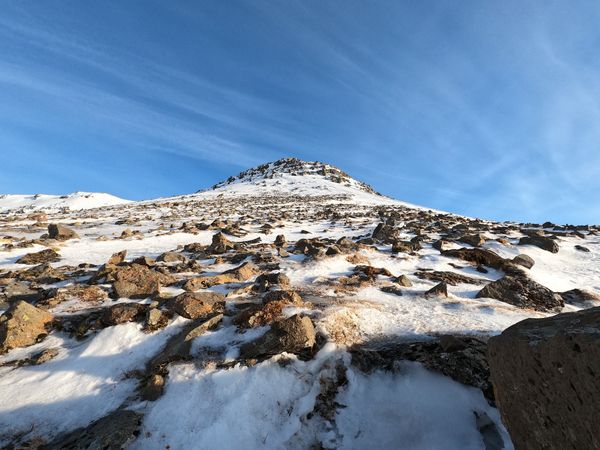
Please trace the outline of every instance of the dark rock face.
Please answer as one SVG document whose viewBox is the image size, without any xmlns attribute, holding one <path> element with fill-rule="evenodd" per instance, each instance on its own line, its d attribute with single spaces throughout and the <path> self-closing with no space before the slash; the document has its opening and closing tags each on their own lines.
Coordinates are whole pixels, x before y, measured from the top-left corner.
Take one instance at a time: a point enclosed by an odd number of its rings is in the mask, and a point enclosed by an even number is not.
<svg viewBox="0 0 600 450">
<path fill-rule="evenodd" d="M 272 356 L 283 352 L 298 353 L 311 348 L 316 344 L 316 334 L 312 320 L 307 316 L 295 315 L 289 318 L 273 324 L 271 329 L 264 335 L 256 340 L 243 345 L 240 352 L 240 357 L 246 359 Z"/>
<path fill-rule="evenodd" d="M 492 401 L 494 397 L 491 383 L 489 379 L 489 369 L 486 356 L 487 348 L 486 343 L 475 338 L 458 336 L 442 336 L 439 341 L 434 341 L 403 343 L 385 345 L 381 348 L 366 348 L 356 345 L 349 350 L 352 356 L 352 364 L 367 374 L 377 369 L 393 371 L 397 369 L 397 362 L 404 360 L 419 362 L 429 369 L 443 374 L 463 384 L 476 387 L 482 390 L 485 396 Z"/>
<path fill-rule="evenodd" d="M 448 295 L 447 284 L 445 281 L 442 281 L 430 289 L 425 293 L 425 296 L 429 297 L 442 296 L 447 297 Z"/>
<path fill-rule="evenodd" d="M 47 330 L 53 319 L 52 314 L 31 305 L 23 301 L 19 301 L 11 306 L 0 318 L 0 354 L 4 353 L 14 348 L 28 346 L 36 343 L 40 337 L 47 335 Z"/>
<path fill-rule="evenodd" d="M 16 263 L 21 264 L 34 265 L 58 261 L 60 259 L 60 255 L 55 251 L 51 249 L 46 249 L 39 252 L 34 253 L 30 253 L 25 255 L 16 261 Z"/>
<path fill-rule="evenodd" d="M 519 245 L 533 245 L 550 252 L 555 253 L 559 252 L 559 247 L 555 240 L 548 237 L 541 236 L 535 235 L 523 237 L 519 240 Z"/>
<path fill-rule="evenodd" d="M 372 234 L 372 238 L 375 240 L 380 241 L 384 243 L 392 244 L 396 241 L 399 234 L 399 229 L 393 227 L 384 223 L 379 223 L 375 229 Z"/>
<path fill-rule="evenodd" d="M 584 246 L 579 245 L 575 245 L 574 247 L 576 250 L 588 253 L 590 252 L 590 249 Z"/>
<path fill-rule="evenodd" d="M 461 283 L 472 284 L 482 284 L 483 280 L 478 279 L 457 273 L 448 271 L 420 271 L 414 274 L 419 278 L 434 281 L 443 281 L 448 284 L 455 286 Z"/>
<path fill-rule="evenodd" d="M 392 250 L 391 248 L 392 253 L 413 253 L 421 249 L 422 247 L 418 242 L 402 241 L 395 241 L 392 245 Z"/>
<path fill-rule="evenodd" d="M 571 289 L 573 290 L 566 291 L 559 294 L 563 299 L 565 303 L 585 307 L 600 306 L 600 295 L 583 290 L 579 289 Z"/>
<path fill-rule="evenodd" d="M 70 239 L 79 238 L 79 236 L 76 232 L 69 228 L 63 225 L 59 224 L 49 224 L 48 227 L 48 234 L 49 238 L 61 241 L 69 240 Z"/>
<path fill-rule="evenodd" d="M 46 450 L 119 450 L 123 448 L 138 436 L 143 416 L 137 412 L 120 409 L 94 422 L 85 428 L 81 428 L 60 437 L 48 444 L 41 447 Z"/>
<path fill-rule="evenodd" d="M 513 305 L 522 308 L 529 308 L 545 312 L 558 312 L 564 307 L 564 301 L 562 297 L 544 286 L 532 280 L 525 276 L 512 276 L 508 275 L 500 279 L 487 285 L 477 294 L 477 298 L 493 298 Z"/>
<path fill-rule="evenodd" d="M 491 338 L 489 342 L 489 360 L 493 384 L 499 409 L 516 448 L 530 450 L 564 449 L 569 450 L 600 449 L 600 435 L 598 431 L 598 406 L 600 402 L 600 391 L 598 387 L 598 377 L 600 373 L 600 307 L 577 312 L 561 314 L 541 319 L 527 319 L 508 328 L 499 336 Z"/>
</svg>

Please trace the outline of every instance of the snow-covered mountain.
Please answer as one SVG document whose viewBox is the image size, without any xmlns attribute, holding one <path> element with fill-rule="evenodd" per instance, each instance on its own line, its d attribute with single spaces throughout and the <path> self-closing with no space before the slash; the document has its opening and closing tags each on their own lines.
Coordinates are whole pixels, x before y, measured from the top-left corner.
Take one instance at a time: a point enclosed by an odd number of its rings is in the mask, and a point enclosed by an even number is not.
<svg viewBox="0 0 600 450">
<path fill-rule="evenodd" d="M 559 311 L 578 311 L 600 302 L 600 228 L 491 222 L 418 207 L 377 194 L 374 189 L 327 164 L 288 158 L 250 169 L 207 190 L 188 195 L 97 207 L 95 194 L 81 200 L 89 209 L 44 207 L 49 223 L 33 222 L 25 204 L 0 215 L 0 312 L 6 311 L 0 322 L 0 448 L 82 448 L 102 441 L 101 448 L 332 449 L 406 448 L 411 449 L 513 449 L 495 404 L 486 357 L 487 340 L 523 319 L 548 317 Z"/>
<path fill-rule="evenodd" d="M 25 195 L 18 195 L 8 194 L 0 195 L 0 213 L 9 211 L 18 212 L 30 212 L 42 210 L 46 212 L 51 211 L 56 211 L 65 208 L 72 210 L 76 210 L 89 209 L 128 203 L 128 201 L 106 193 L 75 192 L 67 195 L 49 195 L 45 194 Z"/>
</svg>

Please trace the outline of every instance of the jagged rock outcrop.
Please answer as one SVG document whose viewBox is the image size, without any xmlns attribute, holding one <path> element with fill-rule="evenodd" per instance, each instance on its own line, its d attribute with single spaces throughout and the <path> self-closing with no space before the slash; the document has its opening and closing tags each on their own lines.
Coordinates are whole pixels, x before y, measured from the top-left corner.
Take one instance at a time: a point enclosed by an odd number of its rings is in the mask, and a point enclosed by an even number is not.
<svg viewBox="0 0 600 450">
<path fill-rule="evenodd" d="M 508 275 L 487 285 L 477 294 L 477 298 L 493 298 L 513 305 L 522 308 L 529 308 L 546 312 L 559 312 L 564 305 L 564 301 L 562 297 L 549 289 L 525 276 L 514 276 Z"/>
</svg>

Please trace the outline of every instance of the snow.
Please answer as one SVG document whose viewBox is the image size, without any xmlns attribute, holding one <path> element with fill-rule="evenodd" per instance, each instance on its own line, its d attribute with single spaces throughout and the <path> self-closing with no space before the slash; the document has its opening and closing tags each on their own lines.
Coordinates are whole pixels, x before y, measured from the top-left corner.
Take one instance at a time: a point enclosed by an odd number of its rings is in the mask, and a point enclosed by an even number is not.
<svg viewBox="0 0 600 450">
<path fill-rule="evenodd" d="M 33 195 L 14 195 L 10 194 L 0 195 L 0 213 L 19 210 L 32 212 L 42 210 L 46 212 L 66 208 L 73 210 L 81 210 L 128 203 L 128 201 L 106 193 L 77 192 L 62 196 L 56 195 L 39 194 Z"/>
<path fill-rule="evenodd" d="M 62 432 L 83 426 L 119 407 L 135 389 L 137 385 L 136 379 L 127 375 L 131 370 L 143 368 L 145 362 L 163 346 L 171 335 L 179 329 L 184 320 L 179 318 L 164 331 L 151 334 L 142 333 L 139 325 L 129 324 L 106 328 L 94 336 L 82 342 L 64 337 L 56 337 L 52 342 L 61 348 L 60 354 L 52 360 L 41 365 L 13 369 L 0 375 L 0 446 L 5 445 L 9 437 L 24 432 L 30 436 L 52 437 Z M 9 354 L 7 360 L 13 357 Z M 4 362 L 5 355 L 0 360 Z"/>
</svg>

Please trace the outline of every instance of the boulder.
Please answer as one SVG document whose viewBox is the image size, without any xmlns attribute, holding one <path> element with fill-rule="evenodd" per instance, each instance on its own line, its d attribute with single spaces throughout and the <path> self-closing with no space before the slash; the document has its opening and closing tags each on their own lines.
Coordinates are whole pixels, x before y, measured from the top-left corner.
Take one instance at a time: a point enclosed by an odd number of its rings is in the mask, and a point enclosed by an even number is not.
<svg viewBox="0 0 600 450">
<path fill-rule="evenodd" d="M 215 312 L 223 312 L 225 304 L 225 296 L 214 292 L 186 292 L 175 297 L 169 304 L 169 309 L 183 317 L 190 319 L 199 319 Z"/>
<path fill-rule="evenodd" d="M 79 238 L 79 236 L 76 232 L 69 228 L 63 225 L 59 224 L 48 224 L 48 238 L 63 241 L 76 238 Z"/>
<path fill-rule="evenodd" d="M 116 265 L 120 264 L 124 262 L 127 254 L 127 250 L 123 250 L 121 251 L 113 254 L 108 260 L 106 264 L 109 265 Z"/>
<path fill-rule="evenodd" d="M 520 266 L 530 269 L 534 266 L 535 262 L 531 257 L 525 254 L 519 254 L 512 259 L 512 262 Z"/>
<path fill-rule="evenodd" d="M 286 302 L 290 304 L 295 304 L 297 305 L 302 303 L 302 299 L 298 292 L 291 290 L 274 290 L 268 292 L 264 295 L 262 299 L 263 303 L 267 303 L 277 301 L 281 301 Z"/>
<path fill-rule="evenodd" d="M 461 248 L 457 249 L 444 250 L 440 252 L 444 256 L 457 258 L 466 261 L 471 262 L 477 265 L 483 265 L 498 269 L 502 269 L 504 265 L 505 261 L 504 259 L 494 252 L 490 250 L 479 248 Z"/>
<path fill-rule="evenodd" d="M 454 272 L 448 271 L 419 271 L 414 274 L 419 278 L 438 282 L 442 281 L 450 285 L 455 286 L 462 283 L 467 284 L 481 284 L 483 280 L 471 277 Z"/>
<path fill-rule="evenodd" d="M 171 251 L 161 254 L 157 259 L 157 261 L 168 263 L 186 262 L 187 260 L 186 256 L 180 253 L 179 253 Z"/>
<path fill-rule="evenodd" d="M 533 245 L 550 252 L 555 253 L 559 252 L 559 247 L 556 241 L 552 238 L 538 235 L 533 235 L 520 238 L 518 245 Z"/>
<path fill-rule="evenodd" d="M 284 235 L 277 235 L 274 241 L 275 246 L 278 247 L 284 247 L 287 243 L 286 239 Z"/>
<path fill-rule="evenodd" d="M 398 240 L 393 242 L 391 252 L 395 254 L 398 253 L 413 253 L 421 249 L 422 247 L 419 242 L 401 241 Z"/>
<path fill-rule="evenodd" d="M 396 241 L 399 234 L 400 230 L 384 223 L 379 223 L 376 227 L 372 234 L 373 239 L 384 243 L 391 244 Z"/>
<path fill-rule="evenodd" d="M 600 308 L 592 308 L 583 311 L 562 314 L 540 319 L 527 319 L 508 328 L 500 335 L 490 339 L 488 355 L 492 380 L 500 412 L 516 448 L 531 450 L 564 449 L 600 449 L 600 435 L 598 431 L 598 406 L 600 402 L 600 391 L 598 387 L 598 376 L 600 372 Z"/>
<path fill-rule="evenodd" d="M 482 234 L 478 233 L 477 234 L 473 234 L 465 235 L 463 236 L 458 239 L 459 241 L 465 243 L 474 247 L 479 247 L 485 243 L 486 239 Z"/>
<path fill-rule="evenodd" d="M 397 277 L 395 281 L 401 286 L 406 287 L 411 287 L 412 285 L 412 283 L 408 276 L 404 275 L 399 275 L 401 276 Z"/>
<path fill-rule="evenodd" d="M 18 301 L 11 306 L 0 318 L 0 354 L 5 353 L 13 348 L 24 347 L 34 344 L 42 337 L 47 335 L 48 329 L 53 319 L 52 314 L 35 307 L 24 301 Z"/>
<path fill-rule="evenodd" d="M 260 272 L 260 268 L 251 262 L 247 262 L 238 267 L 235 268 L 214 276 L 204 276 L 192 278 L 187 281 L 184 286 L 184 289 L 188 291 L 194 291 L 202 288 L 206 288 L 217 285 L 231 283 L 240 283 L 248 280 Z"/>
<path fill-rule="evenodd" d="M 254 341 L 244 344 L 240 350 L 240 357 L 244 359 L 252 359 L 262 357 L 267 357 L 284 352 L 295 353 L 299 353 L 311 348 L 316 344 L 316 334 L 312 320 L 307 316 L 295 315 L 287 319 L 274 323 L 269 331 L 261 337 Z"/>
<path fill-rule="evenodd" d="M 559 294 L 563 299 L 565 303 L 575 305 L 581 307 L 591 307 L 600 305 L 600 294 L 592 293 L 584 290 L 578 289 L 571 289 L 573 290 L 566 291 Z"/>
<path fill-rule="evenodd" d="M 527 308 L 545 312 L 558 312 L 564 307 L 564 301 L 562 297 L 549 289 L 525 276 L 514 276 L 508 275 L 487 285 L 477 294 L 476 298 L 491 298 L 505 302 L 521 308 Z"/>
<path fill-rule="evenodd" d="M 441 296 L 447 297 L 448 295 L 447 284 L 445 281 L 442 281 L 427 291 L 425 294 L 426 297 Z"/>
<path fill-rule="evenodd" d="M 21 264 L 34 265 L 53 262 L 60 260 L 60 256 L 55 250 L 51 249 L 46 249 L 39 252 L 29 253 L 18 259 L 15 263 Z"/>
<path fill-rule="evenodd" d="M 119 269 L 114 275 L 115 280 L 113 284 L 114 293 L 117 298 L 145 298 L 157 294 L 160 288 L 160 278 L 159 274 L 145 266 L 137 264 L 130 264 L 132 265 Z"/>
<path fill-rule="evenodd" d="M 590 251 L 590 249 L 584 246 L 579 245 L 575 245 L 574 248 L 579 251 L 586 252 L 584 253 L 589 253 Z"/>
</svg>

